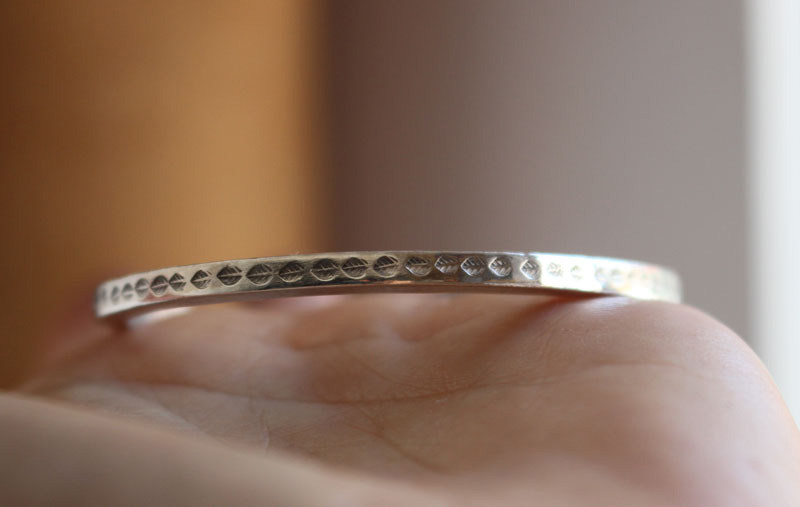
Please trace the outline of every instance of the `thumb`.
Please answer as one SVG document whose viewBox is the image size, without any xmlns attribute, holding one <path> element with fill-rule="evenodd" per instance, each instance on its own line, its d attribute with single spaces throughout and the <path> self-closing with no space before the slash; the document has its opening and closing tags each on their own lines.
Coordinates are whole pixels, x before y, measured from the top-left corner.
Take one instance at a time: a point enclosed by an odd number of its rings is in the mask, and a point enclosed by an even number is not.
<svg viewBox="0 0 800 507">
<path fill-rule="evenodd" d="M 354 474 L 274 453 L 262 455 L 152 427 L 134 424 L 128 421 L 56 404 L 13 395 L 2 395 L 0 401 L 0 471 L 4 484 L 0 491 L 0 504 L 37 506 L 70 505 L 90 506 L 97 505 L 131 506 L 150 505 L 192 506 L 239 506 L 266 505 L 316 507 L 321 506 L 414 505 L 418 506 L 443 505 L 434 495 L 401 483 Z"/>
</svg>

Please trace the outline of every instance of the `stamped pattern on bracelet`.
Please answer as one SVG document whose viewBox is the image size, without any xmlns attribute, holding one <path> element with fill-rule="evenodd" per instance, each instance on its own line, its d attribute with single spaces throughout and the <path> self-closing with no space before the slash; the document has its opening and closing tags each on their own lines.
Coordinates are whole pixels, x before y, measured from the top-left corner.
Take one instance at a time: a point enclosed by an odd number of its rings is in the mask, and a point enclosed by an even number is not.
<svg viewBox="0 0 800 507">
<path fill-rule="evenodd" d="M 209 274 L 205 270 L 200 269 L 194 273 L 191 279 L 191 283 L 199 290 L 205 289 L 210 283 L 211 279 Z"/>
<path fill-rule="evenodd" d="M 333 284 L 356 284 L 388 282 L 397 279 L 405 283 L 417 281 L 434 283 L 447 282 L 467 282 L 472 284 L 526 286 L 590 292 L 618 293 L 647 298 L 677 300 L 680 292 L 679 281 L 672 273 L 650 265 L 613 259 L 549 254 L 399 252 L 365 252 L 358 254 L 329 254 L 291 258 L 246 259 L 177 268 L 167 271 L 130 276 L 102 284 L 95 293 L 95 304 L 98 314 L 105 315 L 128 309 L 138 304 L 179 297 L 218 293 L 257 291 L 273 288 L 298 287 Z"/>
</svg>

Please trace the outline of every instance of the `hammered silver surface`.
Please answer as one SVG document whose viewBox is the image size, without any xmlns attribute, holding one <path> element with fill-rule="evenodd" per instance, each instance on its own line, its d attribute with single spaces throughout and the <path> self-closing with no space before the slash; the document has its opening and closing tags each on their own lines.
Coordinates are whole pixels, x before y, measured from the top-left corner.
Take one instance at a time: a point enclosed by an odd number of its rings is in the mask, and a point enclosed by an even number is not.
<svg viewBox="0 0 800 507">
<path fill-rule="evenodd" d="M 152 310 L 208 303 L 278 297 L 357 292 L 442 292 L 573 293 L 621 295 L 640 299 L 679 302 L 681 298 L 680 278 L 669 269 L 636 261 L 570 254 L 495 252 L 377 251 L 365 252 L 346 252 L 230 260 L 169 268 L 134 274 L 104 282 L 95 291 L 95 312 L 98 317 L 125 317 Z"/>
</svg>

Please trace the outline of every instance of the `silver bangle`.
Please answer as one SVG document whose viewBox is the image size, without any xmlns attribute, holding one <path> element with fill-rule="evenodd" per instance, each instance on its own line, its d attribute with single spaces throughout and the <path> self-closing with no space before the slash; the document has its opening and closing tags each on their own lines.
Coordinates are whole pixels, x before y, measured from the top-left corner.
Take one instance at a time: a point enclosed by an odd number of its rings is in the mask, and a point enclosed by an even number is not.
<svg viewBox="0 0 800 507">
<path fill-rule="evenodd" d="M 481 292 L 567 294 L 611 294 L 641 299 L 681 302 L 680 278 L 671 270 L 651 264 L 612 258 L 549 253 L 391 251 L 349 252 L 242 259 L 168 268 L 134 274 L 104 282 L 97 288 L 95 296 L 95 313 L 98 318 L 117 317 L 126 318 L 148 311 L 210 303 L 294 296 L 364 292 Z"/>
</svg>

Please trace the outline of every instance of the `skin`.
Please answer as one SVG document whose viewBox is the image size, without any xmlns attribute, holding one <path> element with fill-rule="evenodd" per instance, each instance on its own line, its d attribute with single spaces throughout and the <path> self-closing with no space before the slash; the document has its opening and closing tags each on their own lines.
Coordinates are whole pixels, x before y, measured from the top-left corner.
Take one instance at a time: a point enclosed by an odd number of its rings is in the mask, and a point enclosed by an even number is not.
<svg viewBox="0 0 800 507">
<path fill-rule="evenodd" d="M 287 506 L 570 505 L 800 506 L 800 434 L 763 365 L 743 341 L 720 323 L 690 307 L 609 297 L 574 299 L 533 296 L 444 295 L 384 295 L 307 298 L 252 304 L 210 306 L 123 330 L 81 319 L 60 331 L 37 375 L 19 392 L 0 396 L 0 505 L 266 505 Z"/>
</svg>

